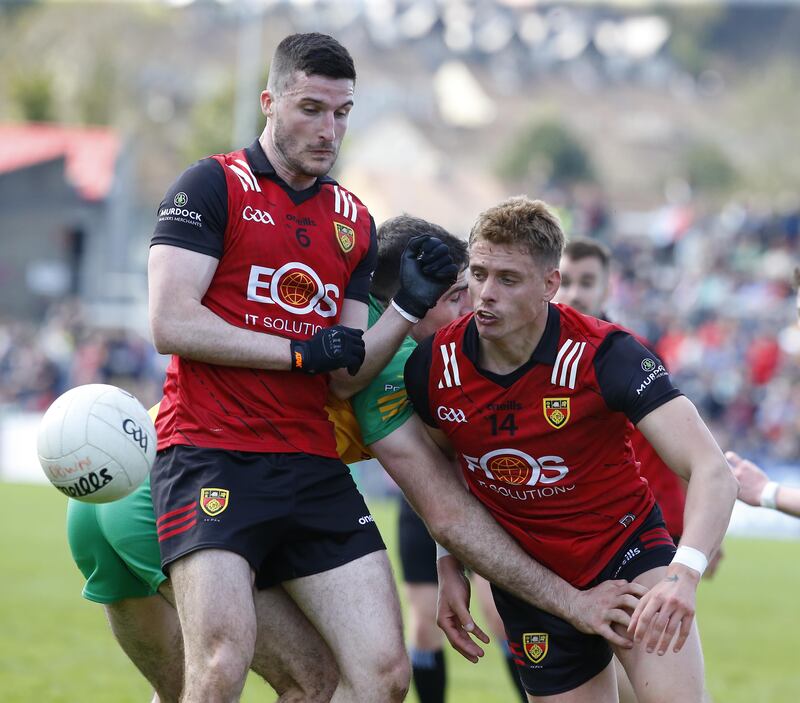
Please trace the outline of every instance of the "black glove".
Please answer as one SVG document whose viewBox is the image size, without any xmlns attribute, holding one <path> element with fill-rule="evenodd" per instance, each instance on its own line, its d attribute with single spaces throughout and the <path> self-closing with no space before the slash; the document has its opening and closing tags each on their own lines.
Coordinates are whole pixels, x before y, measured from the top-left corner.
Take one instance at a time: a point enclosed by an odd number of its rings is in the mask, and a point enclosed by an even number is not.
<svg viewBox="0 0 800 703">
<path fill-rule="evenodd" d="M 400 272 L 400 287 L 394 298 L 394 303 L 408 314 L 418 319 L 424 317 L 427 311 L 435 306 L 441 296 L 456 280 L 458 273 L 458 268 L 451 258 L 448 247 L 436 237 L 425 235 L 419 235 L 410 239 L 401 257 Z"/>
<path fill-rule="evenodd" d="M 340 368 L 346 368 L 352 377 L 357 373 L 365 357 L 365 347 L 362 330 L 339 325 L 321 329 L 306 341 L 291 341 L 291 371 L 299 371 L 310 374 L 324 373 Z"/>
</svg>

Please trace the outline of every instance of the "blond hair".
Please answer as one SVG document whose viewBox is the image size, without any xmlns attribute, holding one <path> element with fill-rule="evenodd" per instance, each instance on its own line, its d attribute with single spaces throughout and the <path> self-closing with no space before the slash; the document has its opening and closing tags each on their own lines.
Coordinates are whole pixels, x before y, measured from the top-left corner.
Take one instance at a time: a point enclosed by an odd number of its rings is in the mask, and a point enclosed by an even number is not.
<svg viewBox="0 0 800 703">
<path fill-rule="evenodd" d="M 557 268 L 565 245 L 565 239 L 559 218 L 545 202 L 531 199 L 526 196 L 514 196 L 484 211 L 479 215 L 470 232 L 469 241 L 470 248 L 478 240 L 484 240 L 491 243 L 510 245 L 522 245 L 534 259 L 546 268 Z"/>
</svg>

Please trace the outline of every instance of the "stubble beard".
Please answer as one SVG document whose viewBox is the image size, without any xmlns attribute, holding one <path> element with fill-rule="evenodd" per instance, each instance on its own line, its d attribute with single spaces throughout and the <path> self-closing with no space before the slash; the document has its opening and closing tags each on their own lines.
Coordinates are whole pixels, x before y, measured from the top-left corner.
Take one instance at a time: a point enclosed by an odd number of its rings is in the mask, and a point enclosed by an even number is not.
<svg viewBox="0 0 800 703">
<path fill-rule="evenodd" d="M 334 146 L 331 147 L 333 151 L 329 161 L 325 164 L 315 163 L 309 158 L 304 161 L 301 147 L 297 139 L 285 129 L 280 119 L 276 117 L 274 137 L 274 146 L 281 155 L 287 167 L 295 174 L 304 176 L 317 178 L 326 175 L 332 168 L 338 156 L 338 148 Z"/>
</svg>

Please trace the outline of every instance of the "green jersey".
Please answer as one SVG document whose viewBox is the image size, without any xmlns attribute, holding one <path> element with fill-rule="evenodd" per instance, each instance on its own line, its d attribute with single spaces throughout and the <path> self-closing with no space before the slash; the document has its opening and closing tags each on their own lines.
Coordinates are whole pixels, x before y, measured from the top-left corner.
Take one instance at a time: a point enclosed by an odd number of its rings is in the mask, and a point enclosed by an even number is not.
<svg viewBox="0 0 800 703">
<path fill-rule="evenodd" d="M 410 337 L 406 337 L 393 357 L 382 371 L 363 389 L 353 396 L 351 403 L 365 444 L 369 445 L 383 438 L 405 423 L 413 412 L 406 393 L 403 373 L 406 360 L 416 347 L 416 342 Z M 377 299 L 370 295 L 368 327 L 374 325 L 383 313 L 384 307 Z"/>
</svg>

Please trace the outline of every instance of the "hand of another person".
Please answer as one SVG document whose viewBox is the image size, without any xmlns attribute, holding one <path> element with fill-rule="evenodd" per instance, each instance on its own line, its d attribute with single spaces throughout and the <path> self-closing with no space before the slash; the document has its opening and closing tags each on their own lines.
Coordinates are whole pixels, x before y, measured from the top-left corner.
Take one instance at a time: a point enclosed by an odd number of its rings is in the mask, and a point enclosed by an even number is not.
<svg viewBox="0 0 800 703">
<path fill-rule="evenodd" d="M 439 585 L 437 611 L 437 624 L 444 633 L 452 647 L 468 660 L 476 664 L 485 651 L 472 639 L 472 636 L 485 643 L 489 643 L 490 639 L 473 620 L 469 611 L 470 595 L 470 584 L 456 558 L 448 555 L 437 560 L 437 568 Z"/>
<path fill-rule="evenodd" d="M 749 460 L 743 459 L 733 451 L 727 451 L 725 456 L 733 471 L 735 477 L 739 483 L 739 499 L 752 506 L 760 506 L 760 500 L 762 492 L 769 480 L 767 476 L 759 467 Z"/>
<path fill-rule="evenodd" d="M 633 644 L 632 637 L 618 632 L 628 627 L 632 613 L 639 603 L 639 598 L 647 593 L 647 588 L 640 584 L 621 580 L 605 581 L 590 589 L 579 591 L 577 596 L 571 600 L 567 620 L 581 632 L 600 635 L 613 644 L 625 648 L 631 648 Z M 615 630 L 614 625 L 618 626 Z"/>
<path fill-rule="evenodd" d="M 428 310 L 434 307 L 439 299 L 456 280 L 458 273 L 458 268 L 451 258 L 448 247 L 437 238 L 427 235 L 419 235 L 410 239 L 401 257 L 400 272 L 400 287 L 394 298 L 394 303 L 408 314 L 418 319 L 424 317 Z"/>
<path fill-rule="evenodd" d="M 657 651 L 659 655 L 665 654 L 672 640 L 677 635 L 673 648 L 674 653 L 679 651 L 690 634 L 696 608 L 696 589 L 700 579 L 700 573 L 680 563 L 669 565 L 665 578 L 648 591 L 641 599 L 633 614 L 627 631 L 634 636 L 635 643 L 646 641 L 647 652 Z"/>
<path fill-rule="evenodd" d="M 318 330 L 308 341 L 291 341 L 291 370 L 311 374 L 324 373 L 345 367 L 352 377 L 357 373 L 365 358 L 365 347 L 362 330 L 339 325 Z"/>
</svg>

